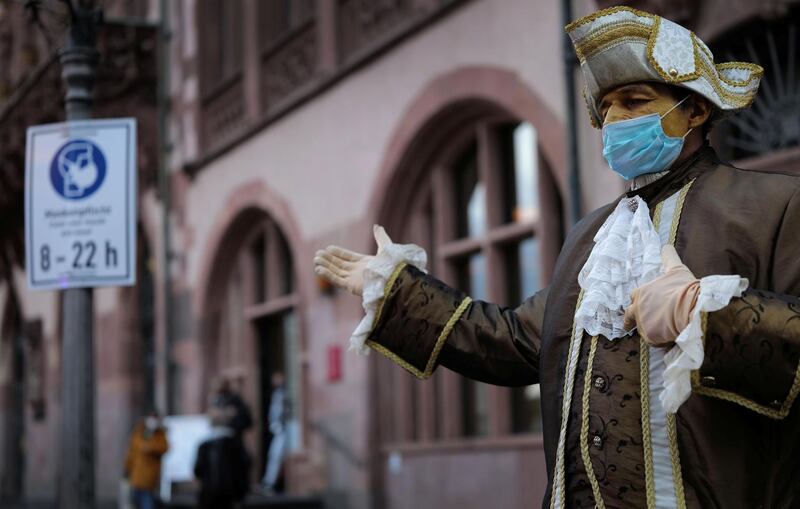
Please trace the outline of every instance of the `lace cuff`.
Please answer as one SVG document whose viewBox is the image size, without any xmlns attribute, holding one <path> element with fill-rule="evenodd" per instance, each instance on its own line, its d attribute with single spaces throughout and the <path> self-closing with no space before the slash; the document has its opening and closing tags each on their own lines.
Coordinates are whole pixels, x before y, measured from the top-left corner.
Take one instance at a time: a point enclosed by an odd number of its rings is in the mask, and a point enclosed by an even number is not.
<svg viewBox="0 0 800 509">
<path fill-rule="evenodd" d="M 349 349 L 364 355 L 368 354 L 370 349 L 365 344 L 366 340 L 373 328 L 375 319 L 380 305 L 383 299 L 387 283 L 390 279 L 396 267 L 403 262 L 416 267 L 424 272 L 427 262 L 427 255 L 424 249 L 414 244 L 397 244 L 389 242 L 384 245 L 367 265 L 363 273 L 362 305 L 365 315 L 351 336 Z"/>
<path fill-rule="evenodd" d="M 715 275 L 700 279 L 700 291 L 697 302 L 692 312 L 688 326 L 679 334 L 672 349 L 664 355 L 665 369 L 663 375 L 664 390 L 660 395 L 661 404 L 667 413 L 676 413 L 681 404 L 686 401 L 691 393 L 691 372 L 700 368 L 704 359 L 704 348 L 702 320 L 702 314 L 717 311 L 727 306 L 732 298 L 740 296 L 749 285 L 748 280 L 737 275 Z"/>
</svg>

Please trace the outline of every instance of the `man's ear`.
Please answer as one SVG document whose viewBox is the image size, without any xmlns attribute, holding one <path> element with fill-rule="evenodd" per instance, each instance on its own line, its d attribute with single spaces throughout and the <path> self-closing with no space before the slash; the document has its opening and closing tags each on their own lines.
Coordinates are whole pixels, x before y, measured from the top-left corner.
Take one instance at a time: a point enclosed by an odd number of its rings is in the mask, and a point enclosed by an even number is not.
<svg viewBox="0 0 800 509">
<path fill-rule="evenodd" d="M 707 122 L 712 112 L 712 107 L 710 102 L 705 98 L 697 94 L 692 95 L 690 108 L 691 108 L 688 121 L 689 128 L 696 128 Z"/>
</svg>

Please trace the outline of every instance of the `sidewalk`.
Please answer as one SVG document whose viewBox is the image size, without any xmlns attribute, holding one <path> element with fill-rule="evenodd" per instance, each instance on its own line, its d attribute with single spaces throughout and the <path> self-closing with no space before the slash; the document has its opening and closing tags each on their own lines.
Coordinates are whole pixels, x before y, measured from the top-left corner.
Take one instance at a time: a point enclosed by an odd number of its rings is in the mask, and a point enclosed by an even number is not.
<svg viewBox="0 0 800 509">
<path fill-rule="evenodd" d="M 295 497 L 278 495 L 270 497 L 257 494 L 250 494 L 245 501 L 244 508 L 250 509 L 324 509 L 321 499 L 313 497 Z M 57 509 L 57 504 L 53 502 L 0 502 L 0 509 Z M 164 509 L 189 509 L 195 507 L 195 497 L 191 495 L 184 495 L 175 498 L 171 503 L 164 505 Z M 117 509 L 116 501 L 99 501 L 96 509 Z"/>
<path fill-rule="evenodd" d="M 251 493 L 245 501 L 244 507 L 250 509 L 323 509 L 323 504 L 321 499 L 313 497 L 297 497 L 278 495 L 267 497 L 259 494 Z M 164 508 L 173 509 L 189 509 L 195 507 L 195 496 L 184 495 L 175 498 L 168 504 Z"/>
</svg>

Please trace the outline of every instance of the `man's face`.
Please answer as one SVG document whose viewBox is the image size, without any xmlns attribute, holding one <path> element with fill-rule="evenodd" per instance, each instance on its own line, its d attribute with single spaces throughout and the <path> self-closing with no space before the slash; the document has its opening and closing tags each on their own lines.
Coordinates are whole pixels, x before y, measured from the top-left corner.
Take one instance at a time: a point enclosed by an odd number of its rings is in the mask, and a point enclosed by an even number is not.
<svg viewBox="0 0 800 509">
<path fill-rule="evenodd" d="M 604 124 L 630 119 L 655 113 L 663 115 L 679 102 L 683 97 L 676 100 L 667 86 L 662 84 L 642 82 L 623 85 L 615 88 L 604 94 L 598 106 L 600 115 L 604 120 Z M 673 137 L 682 137 L 689 131 L 690 125 L 691 108 L 683 108 L 693 99 L 689 99 L 679 107 L 675 108 L 661 120 L 662 127 L 666 135 Z M 686 90 L 686 96 L 692 93 Z"/>
</svg>

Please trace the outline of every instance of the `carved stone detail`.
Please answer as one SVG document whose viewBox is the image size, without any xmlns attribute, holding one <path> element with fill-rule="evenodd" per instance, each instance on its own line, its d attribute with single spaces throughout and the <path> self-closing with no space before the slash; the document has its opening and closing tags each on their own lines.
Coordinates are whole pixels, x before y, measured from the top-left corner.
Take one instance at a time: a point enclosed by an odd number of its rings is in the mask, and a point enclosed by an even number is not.
<svg viewBox="0 0 800 509">
<path fill-rule="evenodd" d="M 316 26 L 312 23 L 295 32 L 284 44 L 266 54 L 262 61 L 262 94 L 264 107 L 268 110 L 272 108 L 282 100 L 290 96 L 304 85 L 310 82 L 317 72 L 317 47 Z"/>
<path fill-rule="evenodd" d="M 218 146 L 228 140 L 240 130 L 246 121 L 245 117 L 243 83 L 240 76 L 223 85 L 214 93 L 208 96 L 204 101 L 202 107 L 202 139 L 205 147 L 209 148 Z"/>
<path fill-rule="evenodd" d="M 340 0 L 338 10 L 338 29 L 340 50 L 342 59 L 346 59 L 378 41 L 409 21 L 418 12 L 413 0 Z"/>
</svg>

